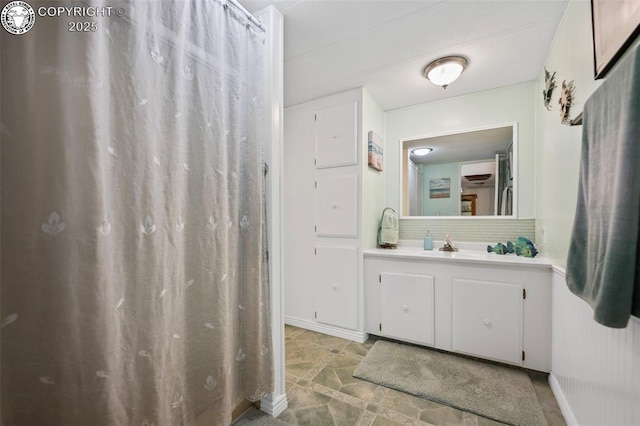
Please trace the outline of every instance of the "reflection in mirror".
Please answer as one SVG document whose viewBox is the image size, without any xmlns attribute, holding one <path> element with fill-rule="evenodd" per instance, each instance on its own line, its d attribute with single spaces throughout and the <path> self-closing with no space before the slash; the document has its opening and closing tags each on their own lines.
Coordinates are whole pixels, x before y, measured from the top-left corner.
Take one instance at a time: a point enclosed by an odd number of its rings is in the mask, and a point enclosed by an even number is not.
<svg viewBox="0 0 640 426">
<path fill-rule="evenodd" d="M 402 141 L 402 216 L 515 216 L 516 187 L 515 183 L 516 169 L 513 152 L 517 141 L 516 125 L 493 128 L 412 140 Z"/>
</svg>

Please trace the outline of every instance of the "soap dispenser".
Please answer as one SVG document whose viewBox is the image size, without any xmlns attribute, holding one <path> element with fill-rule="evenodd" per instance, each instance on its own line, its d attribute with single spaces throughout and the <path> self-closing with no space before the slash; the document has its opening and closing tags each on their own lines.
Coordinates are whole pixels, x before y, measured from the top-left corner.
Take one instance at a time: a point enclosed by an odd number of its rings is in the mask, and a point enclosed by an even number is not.
<svg viewBox="0 0 640 426">
<path fill-rule="evenodd" d="M 432 250 L 433 248 L 433 240 L 432 236 L 429 235 L 429 231 L 427 231 L 427 235 L 424 238 L 424 245 L 423 243 L 424 250 Z"/>
</svg>

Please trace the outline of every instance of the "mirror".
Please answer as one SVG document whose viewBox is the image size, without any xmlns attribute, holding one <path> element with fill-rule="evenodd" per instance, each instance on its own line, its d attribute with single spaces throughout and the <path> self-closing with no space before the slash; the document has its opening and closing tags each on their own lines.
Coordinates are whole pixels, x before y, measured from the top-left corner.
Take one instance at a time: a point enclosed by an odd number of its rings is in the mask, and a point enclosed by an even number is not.
<svg viewBox="0 0 640 426">
<path fill-rule="evenodd" d="M 517 202 L 516 165 L 517 151 L 517 124 L 402 141 L 401 147 L 402 195 L 402 216 L 446 216 L 493 217 L 500 216 L 515 217 Z"/>
</svg>

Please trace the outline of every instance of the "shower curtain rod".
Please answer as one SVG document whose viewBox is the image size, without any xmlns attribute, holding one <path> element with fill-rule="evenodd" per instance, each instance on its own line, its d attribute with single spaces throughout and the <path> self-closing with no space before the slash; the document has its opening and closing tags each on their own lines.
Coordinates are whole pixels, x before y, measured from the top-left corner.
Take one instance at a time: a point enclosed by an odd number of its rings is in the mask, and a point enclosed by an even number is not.
<svg viewBox="0 0 640 426">
<path fill-rule="evenodd" d="M 234 6 L 238 9 L 244 14 L 246 15 L 250 22 L 251 22 L 257 27 L 264 32 L 265 28 L 263 26 L 261 21 L 252 14 L 243 6 L 236 0 L 225 0 L 225 4 L 230 4 Z"/>
</svg>

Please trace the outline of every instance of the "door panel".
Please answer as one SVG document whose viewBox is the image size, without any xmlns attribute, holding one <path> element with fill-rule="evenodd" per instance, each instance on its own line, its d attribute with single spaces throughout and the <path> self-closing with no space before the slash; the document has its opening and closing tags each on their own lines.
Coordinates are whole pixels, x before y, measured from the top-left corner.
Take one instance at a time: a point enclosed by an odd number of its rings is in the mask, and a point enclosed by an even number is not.
<svg viewBox="0 0 640 426">
<path fill-rule="evenodd" d="M 514 284 L 507 283 L 461 279 L 453 279 L 453 350 L 465 353 L 507 362 L 522 366 L 522 286 Z"/>
<path fill-rule="evenodd" d="M 317 236 L 357 237 L 358 231 L 358 206 L 357 202 L 358 196 L 358 175 L 352 174 L 353 175 L 322 177 L 317 179 L 316 200 Z"/>
<path fill-rule="evenodd" d="M 381 278 L 381 331 L 384 335 L 400 339 L 428 345 L 434 345 L 434 277 L 429 275 L 419 275 L 395 273 L 382 273 Z"/>
<path fill-rule="evenodd" d="M 316 321 L 335 326 L 356 330 L 358 314 L 357 309 L 358 251 L 357 247 L 329 247 L 317 246 L 316 251 L 316 274 L 308 278 L 314 282 L 314 301 Z"/>
<path fill-rule="evenodd" d="M 358 102 L 348 102 L 339 105 L 317 111 L 316 116 L 316 168 L 322 168 L 352 165 L 358 164 L 357 157 L 357 126 L 358 118 L 357 116 Z"/>
</svg>

